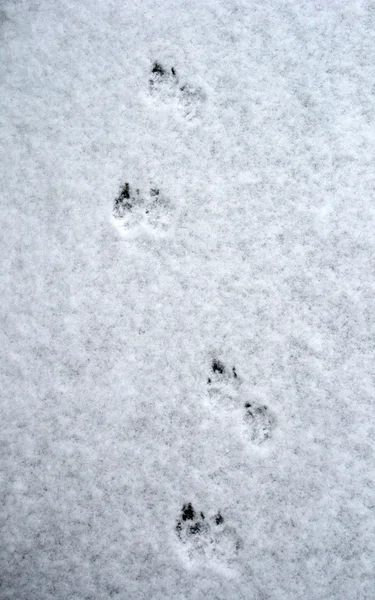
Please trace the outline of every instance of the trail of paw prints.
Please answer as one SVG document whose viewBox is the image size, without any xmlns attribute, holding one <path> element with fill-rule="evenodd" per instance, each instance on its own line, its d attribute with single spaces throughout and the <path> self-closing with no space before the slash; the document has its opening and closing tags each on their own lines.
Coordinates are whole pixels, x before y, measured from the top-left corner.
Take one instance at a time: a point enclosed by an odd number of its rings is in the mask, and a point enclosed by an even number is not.
<svg viewBox="0 0 375 600">
<path fill-rule="evenodd" d="M 243 546 L 242 540 L 237 534 L 236 529 L 226 524 L 222 515 L 220 512 L 207 517 L 203 512 L 197 512 L 193 507 L 191 503 L 185 503 L 183 506 L 175 527 L 175 531 L 182 550 L 190 561 L 200 561 L 204 559 L 215 562 L 219 562 L 229 567 L 233 566 Z"/>
<path fill-rule="evenodd" d="M 221 361 L 215 358 L 211 363 L 211 371 L 207 380 L 208 392 L 210 398 L 228 409 L 235 409 L 237 404 L 241 402 L 241 392 L 242 380 L 239 376 L 235 366 L 228 367 Z M 250 441 L 255 445 L 260 445 L 272 438 L 277 422 L 276 416 L 266 405 L 262 405 L 256 402 L 250 402 L 248 401 L 243 403 L 243 417 Z"/>
<path fill-rule="evenodd" d="M 113 211 L 113 219 L 115 224 L 123 235 L 133 236 L 141 234 L 142 232 L 158 236 L 162 236 L 168 234 L 173 227 L 175 214 L 175 207 L 163 192 L 156 186 L 150 186 L 146 192 L 141 192 L 140 189 L 133 189 L 127 181 L 120 191 L 114 202 Z"/>
<path fill-rule="evenodd" d="M 169 103 L 175 106 L 183 115 L 186 119 L 191 120 L 200 114 L 205 99 L 205 95 L 202 90 L 187 83 L 181 84 L 175 68 L 168 68 L 164 66 L 159 62 L 155 62 L 152 67 L 149 82 L 149 88 L 150 96 L 163 103 Z"/>
</svg>

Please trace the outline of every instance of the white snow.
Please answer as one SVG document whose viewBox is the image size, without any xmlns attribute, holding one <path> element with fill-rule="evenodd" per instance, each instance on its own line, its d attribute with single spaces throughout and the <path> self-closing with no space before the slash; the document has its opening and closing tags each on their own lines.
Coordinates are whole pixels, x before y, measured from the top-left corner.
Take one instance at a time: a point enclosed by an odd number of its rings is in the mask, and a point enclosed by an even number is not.
<svg viewBox="0 0 375 600">
<path fill-rule="evenodd" d="M 2 0 L 0 14 L 1 62 L 1 310 L 0 600 L 187 600 L 372 600 L 375 596 L 375 504 L 374 299 L 375 3 L 371 0 L 252 0 L 106 1 Z M 115 201 L 128 182 L 134 204 L 114 216 Z"/>
</svg>

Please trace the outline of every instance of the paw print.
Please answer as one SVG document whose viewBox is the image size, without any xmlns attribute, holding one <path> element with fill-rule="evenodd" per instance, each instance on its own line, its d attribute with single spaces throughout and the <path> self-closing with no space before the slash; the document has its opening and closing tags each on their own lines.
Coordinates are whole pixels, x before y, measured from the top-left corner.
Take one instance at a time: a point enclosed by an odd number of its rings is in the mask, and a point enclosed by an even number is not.
<svg viewBox="0 0 375 600">
<path fill-rule="evenodd" d="M 276 419 L 272 412 L 268 408 L 267 406 L 254 403 L 246 402 L 245 405 L 245 414 L 244 418 L 250 432 L 250 437 L 251 441 L 258 445 L 259 445 L 271 438 L 276 425 Z"/>
<path fill-rule="evenodd" d="M 180 87 L 180 94 L 179 98 L 180 102 L 180 107 L 185 117 L 189 120 L 191 120 L 199 116 L 203 105 L 205 101 L 205 95 L 201 89 L 196 87 L 191 86 L 189 83 Z"/>
<path fill-rule="evenodd" d="M 173 224 L 174 218 L 174 207 L 171 202 L 161 191 L 158 186 L 152 186 L 145 192 L 141 193 L 139 189 L 132 189 L 129 183 L 126 182 L 114 202 L 113 213 L 113 218 L 115 224 L 123 234 L 139 234 L 143 232 L 156 235 L 162 235 L 168 233 Z"/>
<path fill-rule="evenodd" d="M 149 81 L 149 88 L 150 96 L 163 103 L 168 103 L 172 104 L 189 120 L 197 116 L 205 100 L 205 96 L 202 90 L 187 83 L 181 85 L 175 68 L 167 68 L 158 62 L 154 62 L 151 71 Z"/>
<path fill-rule="evenodd" d="M 196 512 L 191 503 L 183 504 L 182 511 L 175 527 L 176 534 L 182 549 L 191 561 L 206 559 L 213 561 L 225 562 L 229 567 L 238 555 L 242 547 L 242 542 L 235 529 L 227 525 L 224 521 L 223 515 L 219 512 L 206 518 L 203 512 Z"/>
<path fill-rule="evenodd" d="M 132 210 L 133 206 L 136 202 L 133 196 L 130 195 L 130 188 L 129 183 L 125 183 L 125 184 L 121 190 L 119 196 L 115 200 L 113 213 L 115 218 L 119 219 L 123 219 L 127 213 Z M 139 190 L 137 190 L 137 194 L 139 197 Z"/>
<path fill-rule="evenodd" d="M 149 88 L 151 96 L 165 100 L 169 97 L 171 99 L 177 96 L 178 82 L 176 72 L 174 68 L 168 69 L 164 67 L 158 62 L 154 62 L 151 72 L 149 82 Z"/>
<path fill-rule="evenodd" d="M 214 358 L 211 363 L 211 371 L 207 381 L 208 393 L 209 401 L 216 403 L 216 409 L 222 410 L 227 412 L 236 411 L 239 400 L 241 403 L 241 394 L 242 380 L 238 374 L 235 366 L 229 367 L 224 364 L 221 360 Z M 272 438 L 273 432 L 277 423 L 276 417 L 268 407 L 254 402 L 246 402 L 244 405 L 245 410 L 243 416 L 251 442 L 256 445 L 260 445 Z"/>
<path fill-rule="evenodd" d="M 234 392 L 241 386 L 241 381 L 234 366 L 229 368 L 222 362 L 218 359 L 214 358 L 211 363 L 211 372 L 207 380 L 207 384 L 209 388 L 209 393 L 214 394 L 219 392 L 228 393 Z"/>
</svg>

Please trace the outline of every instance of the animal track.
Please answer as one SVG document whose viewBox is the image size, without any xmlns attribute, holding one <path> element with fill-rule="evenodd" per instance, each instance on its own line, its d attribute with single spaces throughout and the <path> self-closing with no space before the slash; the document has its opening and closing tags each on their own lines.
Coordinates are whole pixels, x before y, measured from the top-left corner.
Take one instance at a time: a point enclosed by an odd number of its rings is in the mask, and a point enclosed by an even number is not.
<svg viewBox="0 0 375 600">
<path fill-rule="evenodd" d="M 237 374 L 235 366 L 228 368 L 218 359 L 214 358 L 211 363 L 211 373 L 207 380 L 207 385 L 208 383 L 210 393 L 216 393 L 221 390 L 227 393 L 233 392 L 241 386 L 241 381 Z"/>
<path fill-rule="evenodd" d="M 241 379 L 238 375 L 235 367 L 228 368 L 222 361 L 214 358 L 211 363 L 211 373 L 207 380 L 209 397 L 214 400 L 220 402 L 220 406 L 227 410 L 235 409 L 236 403 L 242 383 Z M 244 420 L 250 435 L 250 439 L 254 444 L 259 445 L 271 438 L 277 422 L 275 415 L 269 410 L 267 406 L 259 404 L 255 402 L 245 402 Z"/>
<path fill-rule="evenodd" d="M 250 431 L 251 440 L 255 443 L 259 445 L 271 438 L 276 425 L 276 418 L 269 410 L 267 406 L 246 402 L 245 405 L 245 421 Z"/>
<path fill-rule="evenodd" d="M 175 104 L 187 119 L 192 119 L 198 115 L 205 99 L 205 96 L 202 90 L 194 87 L 189 84 L 180 84 L 175 68 L 166 68 L 158 62 L 154 62 L 151 71 L 149 82 L 149 88 L 151 96 L 160 100 L 164 103 L 170 103 Z"/>
<path fill-rule="evenodd" d="M 237 534 L 235 529 L 225 524 L 224 518 L 219 511 L 207 518 L 203 512 L 196 512 L 191 503 L 183 504 L 182 511 L 175 528 L 176 534 L 181 544 L 182 549 L 184 550 L 191 561 L 198 560 L 205 558 L 210 560 L 224 562 L 229 566 L 234 562 L 242 547 L 242 540 Z"/>
<path fill-rule="evenodd" d="M 172 203 L 161 191 L 157 186 L 150 186 L 146 193 L 141 193 L 139 189 L 133 190 L 128 182 L 126 182 L 114 202 L 113 212 L 113 216 L 115 223 L 124 234 L 128 233 L 137 234 L 143 231 L 151 234 L 162 235 L 166 234 L 171 228 L 173 224 L 175 211 Z"/>
</svg>

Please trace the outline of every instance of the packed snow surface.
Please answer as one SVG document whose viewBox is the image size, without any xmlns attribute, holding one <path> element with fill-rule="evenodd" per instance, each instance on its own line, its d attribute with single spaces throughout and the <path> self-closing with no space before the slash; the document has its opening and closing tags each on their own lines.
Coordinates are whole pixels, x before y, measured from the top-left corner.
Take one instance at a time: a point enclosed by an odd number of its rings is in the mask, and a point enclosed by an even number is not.
<svg viewBox="0 0 375 600">
<path fill-rule="evenodd" d="M 375 379 L 375 222 L 375 4 L 373 0 L 2 0 L 0 4 L 1 72 L 1 257 L 0 600 L 373 600 L 375 596 Z"/>
</svg>

